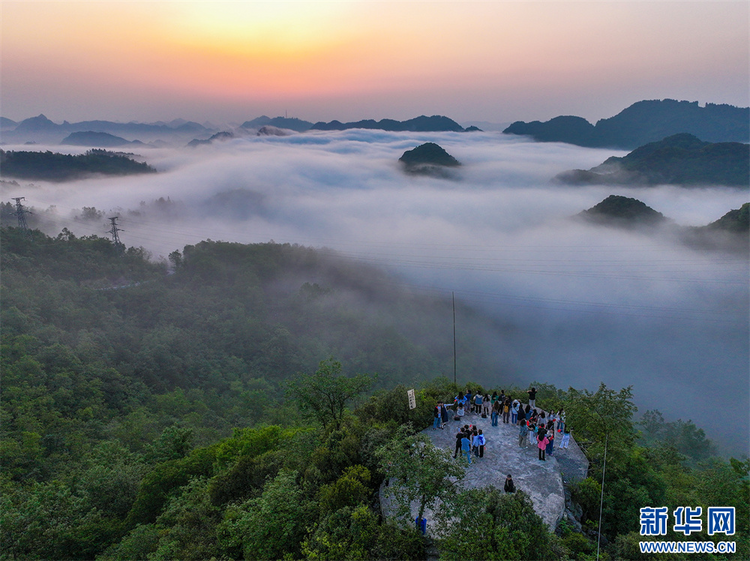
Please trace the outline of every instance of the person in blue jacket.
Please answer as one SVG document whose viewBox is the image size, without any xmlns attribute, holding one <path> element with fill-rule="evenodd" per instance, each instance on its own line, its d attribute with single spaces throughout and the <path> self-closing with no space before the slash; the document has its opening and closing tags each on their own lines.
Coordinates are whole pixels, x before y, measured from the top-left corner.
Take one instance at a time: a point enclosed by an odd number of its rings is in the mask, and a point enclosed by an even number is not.
<svg viewBox="0 0 750 561">
<path fill-rule="evenodd" d="M 471 465 L 471 442 L 465 433 L 461 440 L 462 452 L 466 457 L 469 465 Z"/>
<path fill-rule="evenodd" d="M 512 413 L 511 417 L 511 421 L 513 425 L 517 424 L 519 408 L 520 408 L 520 403 L 517 399 L 513 401 L 511 412 Z"/>
<path fill-rule="evenodd" d="M 474 439 L 474 443 L 476 448 L 476 454 L 479 458 L 483 458 L 484 451 L 486 443 L 486 440 L 480 428 L 477 435 Z"/>
</svg>

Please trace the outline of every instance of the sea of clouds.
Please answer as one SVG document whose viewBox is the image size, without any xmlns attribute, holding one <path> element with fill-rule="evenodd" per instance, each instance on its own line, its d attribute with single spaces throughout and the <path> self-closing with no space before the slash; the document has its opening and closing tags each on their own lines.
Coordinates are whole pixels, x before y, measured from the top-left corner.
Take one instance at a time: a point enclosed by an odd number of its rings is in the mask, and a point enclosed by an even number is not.
<svg viewBox="0 0 750 561">
<path fill-rule="evenodd" d="M 571 218 L 612 194 L 637 198 L 683 226 L 704 226 L 748 201 L 748 191 L 715 187 L 689 189 L 668 186 L 645 188 L 598 186 L 575 187 L 552 184 L 550 177 L 572 168 L 587 169 L 624 152 L 552 143 L 537 143 L 498 133 L 398 133 L 352 130 L 343 132 L 298 134 L 282 137 L 248 137 L 191 149 L 139 149 L 139 154 L 160 173 L 120 178 L 95 178 L 58 184 L 42 182 L 16 187 L 3 184 L 3 200 L 20 195 L 45 219 L 49 235 L 66 226 L 77 235 L 106 235 L 108 216 L 118 215 L 123 243 L 147 248 L 156 258 L 208 238 L 246 243 L 274 241 L 337 249 L 344 256 L 389 268 L 414 288 L 448 296 L 453 291 L 461 305 L 471 305 L 516 326 L 502 343 L 503 361 L 516 365 L 502 376 L 524 386 L 533 380 L 595 389 L 601 381 L 615 388 L 632 385 L 640 410 L 659 408 L 668 419 L 692 419 L 718 441 L 746 453 L 748 438 L 743 425 L 750 407 L 747 255 L 693 250 L 666 233 L 606 228 Z M 397 161 L 404 151 L 428 141 L 438 143 L 463 164 L 454 180 L 404 175 Z M 74 218 L 86 206 L 106 212 L 103 218 L 88 221 Z M 500 372 L 466 374 L 490 383 Z M 64 146 L 69 154 L 84 151 Z M 61 151 L 61 147 L 33 147 Z"/>
</svg>

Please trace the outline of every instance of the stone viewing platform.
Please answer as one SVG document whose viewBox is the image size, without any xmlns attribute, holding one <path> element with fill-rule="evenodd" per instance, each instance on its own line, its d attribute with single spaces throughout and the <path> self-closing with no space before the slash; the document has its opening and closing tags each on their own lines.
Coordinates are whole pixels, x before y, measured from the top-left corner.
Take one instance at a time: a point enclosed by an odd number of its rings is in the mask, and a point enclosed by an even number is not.
<svg viewBox="0 0 750 561">
<path fill-rule="evenodd" d="M 467 467 L 465 479 L 462 484 L 464 488 L 479 488 L 493 486 L 502 491 L 507 474 L 511 474 L 517 490 L 523 490 L 531 499 L 536 512 L 552 532 L 566 511 L 564 484 L 587 477 L 588 464 L 586 457 L 572 437 L 566 450 L 558 449 L 561 442 L 560 433 L 556 433 L 554 452 L 543 461 L 538 459 L 538 448 L 526 440 L 523 448 L 518 445 L 518 425 L 502 423 L 502 416 L 499 420 L 499 426 L 493 428 L 490 417 L 483 419 L 479 414 L 466 414 L 461 421 L 449 421 L 442 430 L 430 428 L 421 431 L 428 436 L 436 447 L 448 450 L 453 454 L 455 447 L 455 435 L 464 424 L 472 424 L 482 430 L 487 442 L 483 458 L 478 458 L 472 454 L 472 464 Z M 392 497 L 384 485 L 381 489 L 381 506 L 385 516 L 395 511 L 391 505 Z M 428 534 L 430 529 L 430 522 L 434 517 L 432 512 L 426 511 L 425 518 L 428 522 Z M 412 519 L 416 518 L 417 511 L 416 505 L 412 505 Z M 465 455 L 460 457 L 466 464 Z"/>
</svg>

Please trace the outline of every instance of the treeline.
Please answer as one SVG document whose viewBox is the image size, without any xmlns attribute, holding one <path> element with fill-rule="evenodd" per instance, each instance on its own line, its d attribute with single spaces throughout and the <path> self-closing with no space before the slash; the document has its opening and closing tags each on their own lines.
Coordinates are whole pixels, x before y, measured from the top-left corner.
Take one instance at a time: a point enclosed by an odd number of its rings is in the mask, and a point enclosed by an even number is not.
<svg viewBox="0 0 750 561">
<path fill-rule="evenodd" d="M 435 400 L 450 400 L 459 389 L 439 374 L 452 371 L 452 354 L 435 341 L 451 308 L 447 301 L 410 294 L 374 268 L 350 265 L 329 252 L 278 244 L 245 245 L 206 241 L 170 255 L 170 263 L 152 263 L 142 249 L 118 250 L 106 239 L 64 233 L 56 238 L 2 228 L 2 423 L 0 427 L 0 557 L 7 559 L 426 559 L 428 544 L 415 529 L 380 517 L 378 487 L 394 468 L 415 460 L 408 452 L 426 445 L 416 432 L 430 424 Z M 737 559 L 748 557 L 748 461 L 712 459 L 710 444 L 692 423 L 667 423 L 652 411 L 638 432 L 630 390 L 582 392 L 538 384 L 537 402 L 546 409 L 565 407 L 569 422 L 592 462 L 590 477 L 571 489 L 577 518 L 560 523 L 557 536 L 548 532 L 525 495 L 502 495 L 495 491 L 444 494 L 446 514 L 464 522 L 450 526 L 437 546 L 443 557 L 484 559 L 590 559 L 595 551 L 604 446 L 607 451 L 603 522 L 603 559 L 636 558 L 639 506 L 737 506 Z M 487 368 L 478 333 L 462 340 L 463 372 Z M 407 409 L 406 387 L 417 388 L 417 409 Z M 436 496 L 451 483 L 440 478 Z"/>
<path fill-rule="evenodd" d="M 147 173 L 156 173 L 155 169 L 144 162 L 139 162 L 125 155 L 115 153 L 100 149 L 91 149 L 84 154 L 72 155 L 59 153 L 32 151 L 6 151 L 0 150 L 0 174 L 4 177 L 12 177 L 24 179 L 56 181 L 66 181 L 95 174 L 110 175 L 127 175 Z"/>
</svg>

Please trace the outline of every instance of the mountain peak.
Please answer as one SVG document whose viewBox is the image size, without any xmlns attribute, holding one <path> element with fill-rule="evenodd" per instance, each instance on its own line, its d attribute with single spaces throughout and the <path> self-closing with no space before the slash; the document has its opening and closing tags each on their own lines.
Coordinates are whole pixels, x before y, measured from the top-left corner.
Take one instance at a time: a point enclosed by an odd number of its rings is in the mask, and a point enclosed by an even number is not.
<svg viewBox="0 0 750 561">
<path fill-rule="evenodd" d="M 462 164 L 436 143 L 428 142 L 404 153 L 399 160 L 403 165 L 406 172 L 412 174 L 416 174 L 429 175 L 441 177 L 449 177 L 447 168 L 457 167 Z"/>
<path fill-rule="evenodd" d="M 626 226 L 641 225 L 656 225 L 666 220 L 663 214 L 648 206 L 640 200 L 617 195 L 611 195 L 590 209 L 582 211 L 579 216 L 599 222 L 608 222 Z"/>
</svg>

